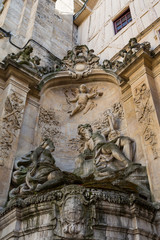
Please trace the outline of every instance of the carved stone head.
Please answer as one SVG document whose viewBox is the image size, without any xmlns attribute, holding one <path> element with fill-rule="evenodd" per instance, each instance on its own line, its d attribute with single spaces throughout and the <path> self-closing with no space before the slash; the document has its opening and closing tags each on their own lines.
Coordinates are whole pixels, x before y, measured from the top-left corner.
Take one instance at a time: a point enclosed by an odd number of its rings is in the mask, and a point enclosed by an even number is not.
<svg viewBox="0 0 160 240">
<path fill-rule="evenodd" d="M 87 93 L 87 86 L 85 84 L 81 84 L 83 85 L 80 85 L 79 90 L 80 88 L 80 92 L 85 93 Z"/>
<path fill-rule="evenodd" d="M 78 133 L 81 137 L 82 138 L 86 138 L 84 139 L 89 140 L 91 137 L 93 132 L 92 128 L 90 124 L 80 124 L 78 127 Z"/>
</svg>

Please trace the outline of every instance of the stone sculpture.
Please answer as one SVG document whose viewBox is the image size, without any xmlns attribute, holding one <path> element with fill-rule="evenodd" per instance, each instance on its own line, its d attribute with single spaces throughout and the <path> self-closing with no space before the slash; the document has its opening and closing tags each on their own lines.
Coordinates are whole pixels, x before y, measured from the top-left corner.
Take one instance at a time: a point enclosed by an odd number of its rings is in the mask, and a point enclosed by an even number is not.
<svg viewBox="0 0 160 240">
<path fill-rule="evenodd" d="M 62 192 L 60 202 L 56 201 L 56 209 L 53 214 L 53 218 L 55 223 L 54 228 L 54 234 L 57 236 L 62 237 L 65 239 L 92 239 L 93 235 L 93 226 L 95 222 L 95 210 L 94 201 L 92 201 L 92 194 L 88 195 L 87 193 L 82 186 L 74 185 L 64 187 L 61 192 Z"/>
<path fill-rule="evenodd" d="M 87 157 L 89 157 L 85 155 L 90 155 L 94 158 L 94 162 L 96 170 L 97 172 L 98 170 L 98 175 L 105 175 L 105 176 L 109 175 L 116 170 L 122 169 L 127 167 L 130 165 L 133 158 L 134 157 L 135 149 L 134 141 L 131 139 L 127 137 L 123 136 L 117 136 L 116 137 L 117 133 L 113 128 L 113 123 L 111 117 L 110 119 L 111 127 L 109 131 L 108 132 L 108 128 L 105 134 L 104 132 L 103 134 L 98 131 L 94 133 L 90 124 L 79 125 L 78 128 L 78 134 L 85 140 L 84 153 L 79 155 L 79 156 L 76 160 L 76 164 L 78 168 L 82 168 L 80 166 Z M 107 141 L 106 136 L 110 137 Z"/>
<path fill-rule="evenodd" d="M 135 155 L 135 142 L 130 138 L 126 136 L 119 136 L 117 131 L 113 129 L 114 125 L 111 118 L 110 121 L 111 124 L 102 135 L 101 131 L 93 132 L 92 128 L 90 124 L 82 124 L 78 126 L 78 133 L 85 142 L 83 151 L 81 153 L 76 159 L 76 168 L 74 172 L 78 175 L 82 177 L 85 186 L 90 187 L 97 186 L 103 188 L 115 189 L 117 187 L 126 191 L 140 193 L 148 198 L 150 195 L 148 180 L 146 170 L 146 168 L 137 163 L 133 162 Z M 109 118 L 112 116 L 108 116 Z"/>
<path fill-rule="evenodd" d="M 136 53 L 141 49 L 142 49 L 147 52 L 151 54 L 151 55 L 153 54 L 152 51 L 150 51 L 151 46 L 149 42 L 138 43 L 136 38 L 131 38 L 129 41 L 128 45 L 128 49 L 126 50 L 125 48 L 120 51 L 119 54 L 119 55 L 122 59 L 122 61 L 120 61 L 116 60 L 112 62 L 113 61 L 107 60 L 107 59 L 103 61 L 103 65 L 102 66 L 104 70 L 111 70 L 115 71 L 119 70 L 124 67 L 125 67 L 126 64 L 130 63 L 133 57 L 135 57 Z"/>
<path fill-rule="evenodd" d="M 74 78 L 75 78 L 79 79 L 88 75 L 91 71 L 93 69 L 99 68 L 99 57 L 93 54 L 94 52 L 94 50 L 93 49 L 89 50 L 87 46 L 83 45 L 79 46 L 75 46 L 73 50 L 67 52 L 67 56 L 65 56 L 63 60 L 62 59 L 64 65 L 63 69 L 66 70 L 70 71 L 71 76 Z"/>
<path fill-rule="evenodd" d="M 70 113 L 70 116 L 72 116 L 81 111 L 85 108 L 87 104 L 89 99 L 92 99 L 96 97 L 97 96 L 102 96 L 103 94 L 102 92 L 98 92 L 96 91 L 92 93 L 89 93 L 89 92 L 86 85 L 85 84 L 81 84 L 79 88 L 79 92 L 74 99 L 70 99 L 70 102 L 76 102 L 76 106 L 74 110 Z"/>
<path fill-rule="evenodd" d="M 129 41 L 129 45 L 130 53 L 131 55 L 136 53 L 140 48 L 144 48 L 142 49 L 147 50 L 149 51 L 151 47 L 150 43 L 148 42 L 144 42 L 140 44 L 141 43 L 138 43 L 136 38 L 131 38 Z"/>
<path fill-rule="evenodd" d="M 12 198 L 16 196 L 21 196 L 31 193 L 39 191 L 50 188 L 56 187 L 63 184 L 64 182 L 69 184 L 70 183 L 74 183 L 80 179 L 71 173 L 63 172 L 55 165 L 55 160 L 51 153 L 53 152 L 55 148 L 53 142 L 49 139 L 45 139 L 40 146 L 35 149 L 35 150 L 30 152 L 26 155 L 15 161 L 14 172 L 13 171 L 12 182 L 13 186 L 17 186 L 18 187 L 12 189 L 9 194 L 10 198 Z"/>
<path fill-rule="evenodd" d="M 6 64 L 10 60 L 14 61 L 18 64 L 26 67 L 28 66 L 29 68 L 34 69 L 38 72 L 36 73 L 40 72 L 41 67 L 39 67 L 41 59 L 37 56 L 31 57 L 31 55 L 33 51 L 33 47 L 30 45 L 27 46 L 22 50 L 17 53 L 18 54 L 13 53 L 9 54 L 4 58 L 3 63 Z"/>
</svg>

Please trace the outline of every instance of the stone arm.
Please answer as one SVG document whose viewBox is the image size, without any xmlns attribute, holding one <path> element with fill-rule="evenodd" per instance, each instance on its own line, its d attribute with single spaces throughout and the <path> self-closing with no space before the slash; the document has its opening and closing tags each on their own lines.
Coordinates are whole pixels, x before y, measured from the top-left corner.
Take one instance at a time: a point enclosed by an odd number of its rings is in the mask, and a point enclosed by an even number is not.
<svg viewBox="0 0 160 240">
<path fill-rule="evenodd" d="M 95 92 L 91 94 L 87 94 L 88 99 L 91 99 L 96 97 L 98 93 L 96 92 L 95 94 Z"/>
<path fill-rule="evenodd" d="M 84 148 L 84 152 L 88 150 L 93 151 L 94 149 L 94 143 L 92 139 L 93 138 L 89 139 L 89 140 L 85 142 Z"/>
<path fill-rule="evenodd" d="M 39 158 L 44 149 L 40 146 L 39 147 L 35 149 L 31 156 L 31 160 L 33 164 L 35 170 L 37 168 L 39 160 Z"/>
<path fill-rule="evenodd" d="M 76 102 L 78 99 L 79 95 L 78 94 L 75 98 L 68 100 L 71 102 Z"/>
</svg>

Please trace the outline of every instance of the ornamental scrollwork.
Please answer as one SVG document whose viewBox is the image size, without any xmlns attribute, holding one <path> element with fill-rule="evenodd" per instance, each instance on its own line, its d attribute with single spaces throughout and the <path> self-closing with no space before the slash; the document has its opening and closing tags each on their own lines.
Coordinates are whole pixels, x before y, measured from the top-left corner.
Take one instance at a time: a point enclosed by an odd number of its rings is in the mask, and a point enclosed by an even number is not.
<svg viewBox="0 0 160 240">
<path fill-rule="evenodd" d="M 12 148 L 12 144 L 14 140 L 16 137 L 17 129 L 18 131 L 21 127 L 23 115 L 24 107 L 24 100 L 16 93 L 14 92 L 7 96 L 5 103 L 4 113 L 2 117 L 1 123 L 1 127 L 2 131 L 1 130 L 0 145 L 0 156 L 1 160 L 0 165 L 3 165 L 5 160 L 6 159 L 7 159 L 9 155 Z"/>
<path fill-rule="evenodd" d="M 91 73 L 92 69 L 100 68 L 99 61 L 100 58 L 94 54 L 94 50 L 92 48 L 90 51 L 86 45 L 81 45 L 79 46 L 75 46 L 72 51 L 70 49 L 67 53 L 67 54 L 62 61 L 64 66 L 63 67 L 64 70 L 68 70 L 73 78 L 79 79 L 89 75 Z"/>
<path fill-rule="evenodd" d="M 136 105 L 136 109 L 138 120 L 139 123 L 141 124 L 144 138 L 145 142 L 147 142 L 150 146 L 153 153 L 155 159 L 159 158 L 158 157 L 157 146 L 157 139 L 156 134 L 154 130 L 154 125 L 152 117 L 152 113 L 154 112 L 153 108 L 150 102 L 150 91 L 145 83 L 144 83 L 140 85 L 142 86 L 136 88 L 135 91 L 135 95 L 134 100 Z"/>
</svg>

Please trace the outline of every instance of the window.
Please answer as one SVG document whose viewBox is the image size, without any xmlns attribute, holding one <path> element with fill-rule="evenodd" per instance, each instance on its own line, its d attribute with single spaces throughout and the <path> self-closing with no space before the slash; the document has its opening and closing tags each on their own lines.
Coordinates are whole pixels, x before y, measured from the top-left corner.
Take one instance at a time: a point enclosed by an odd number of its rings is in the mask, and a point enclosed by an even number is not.
<svg viewBox="0 0 160 240">
<path fill-rule="evenodd" d="M 131 12 L 130 14 L 130 9 L 126 9 L 128 10 L 126 11 L 112 23 L 114 23 L 115 34 L 117 33 L 123 28 L 131 21 L 132 21 Z"/>
</svg>

